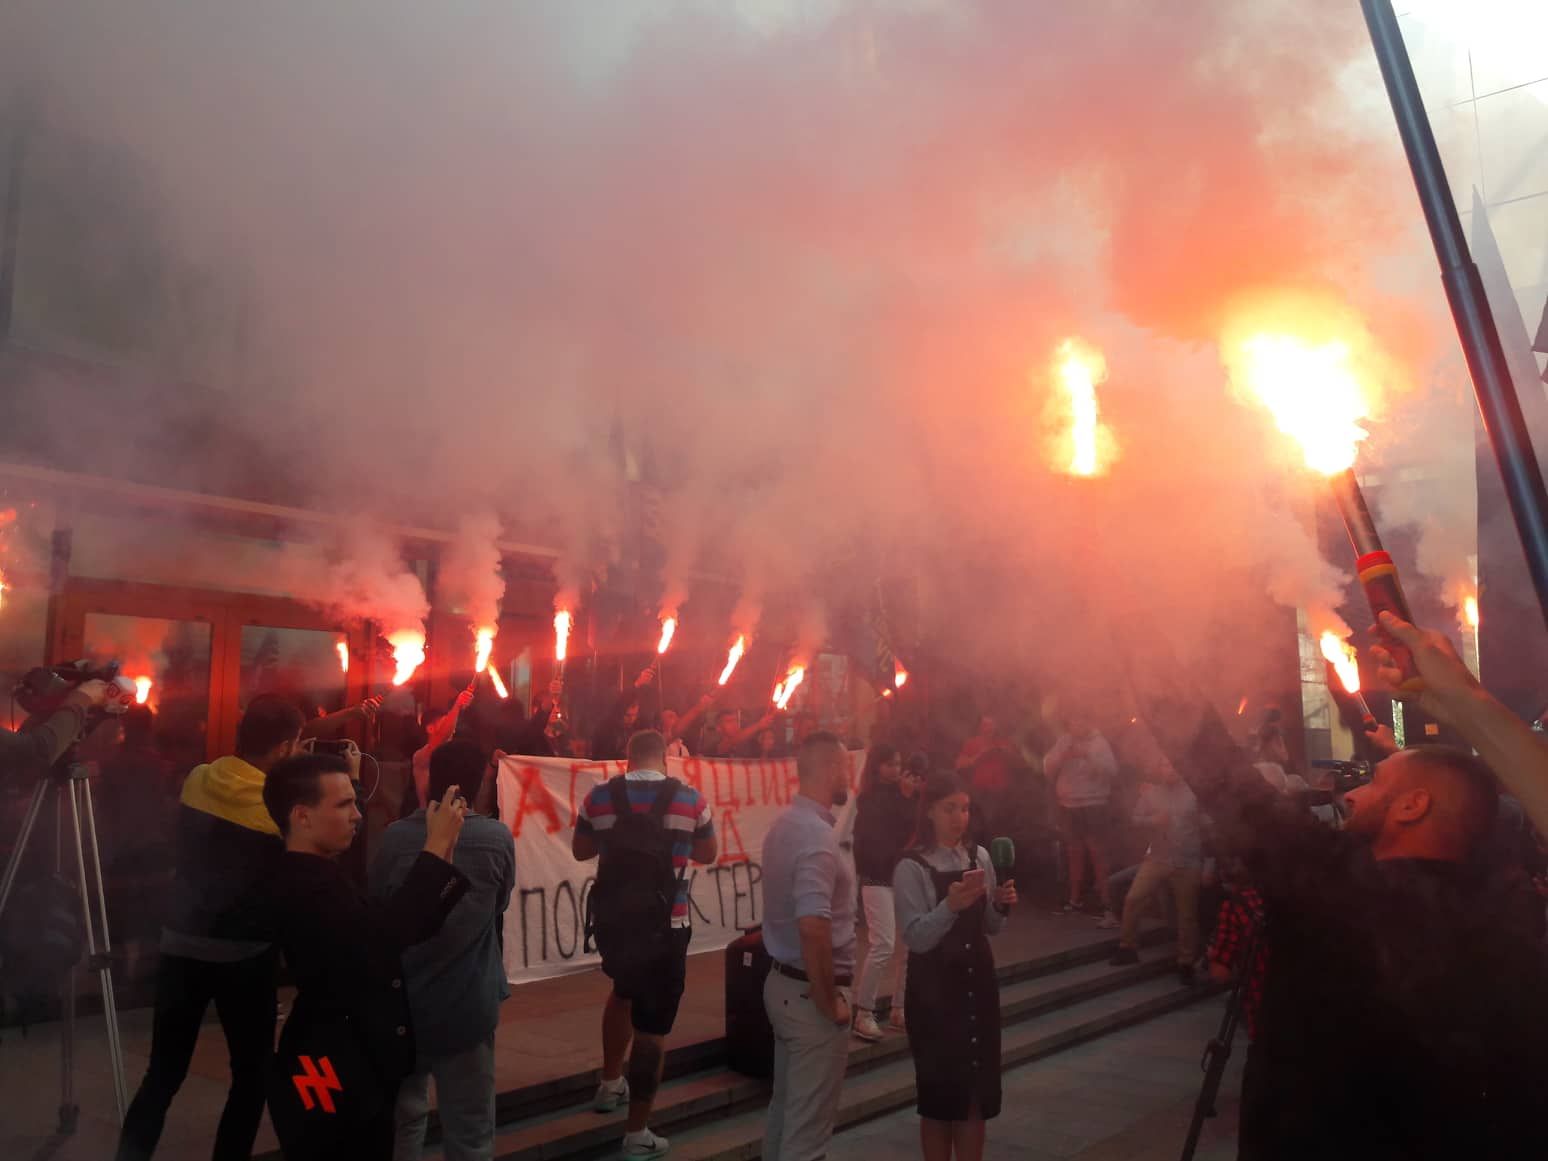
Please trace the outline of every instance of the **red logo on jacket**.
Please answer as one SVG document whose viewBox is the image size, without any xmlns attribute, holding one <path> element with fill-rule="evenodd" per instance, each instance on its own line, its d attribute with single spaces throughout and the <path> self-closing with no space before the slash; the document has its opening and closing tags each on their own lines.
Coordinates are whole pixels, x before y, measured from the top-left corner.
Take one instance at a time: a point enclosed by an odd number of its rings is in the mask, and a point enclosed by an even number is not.
<svg viewBox="0 0 1548 1161">
<path fill-rule="evenodd" d="M 344 1090 L 328 1057 L 320 1057 L 316 1063 L 310 1056 L 300 1056 L 297 1061 L 302 1071 L 292 1078 L 305 1111 L 312 1111 L 315 1102 L 324 1113 L 333 1114 L 336 1110 L 332 1094 Z"/>
</svg>

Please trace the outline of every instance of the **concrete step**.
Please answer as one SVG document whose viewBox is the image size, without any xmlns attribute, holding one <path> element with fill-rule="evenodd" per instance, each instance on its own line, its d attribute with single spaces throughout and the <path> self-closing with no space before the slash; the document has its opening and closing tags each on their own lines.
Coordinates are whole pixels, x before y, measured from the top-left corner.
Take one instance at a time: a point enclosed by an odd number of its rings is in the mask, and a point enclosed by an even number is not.
<svg viewBox="0 0 1548 1161">
<path fill-rule="evenodd" d="M 1001 984 L 1001 1010 L 1008 1052 L 1011 1029 L 1028 1021 L 1041 1022 L 1069 1009 L 1170 978 L 1175 967 L 1167 956 L 1116 970 L 1105 963 L 1115 940 L 1097 957 L 1089 947 L 1072 957 L 1061 957 L 1057 968 L 1035 961 L 1007 966 L 999 973 L 1012 979 Z M 622 1134 L 623 1113 L 598 1115 L 588 1106 L 596 1081 L 592 1073 L 586 1082 L 586 1104 L 525 1118 L 497 1134 L 496 1157 L 511 1161 L 602 1156 L 616 1149 Z M 768 1084 L 716 1067 L 666 1082 L 659 1095 L 651 1125 L 666 1134 L 685 1127 L 761 1110 L 767 1103 Z M 852 1078 L 901 1066 L 907 1074 L 908 1101 L 912 1101 L 912 1065 L 905 1036 L 892 1033 L 875 1045 L 851 1040 L 848 1075 Z"/>
<path fill-rule="evenodd" d="M 1169 973 L 1127 989 L 1094 998 L 1050 1014 L 1004 1029 L 1001 1057 L 1005 1068 L 1032 1063 L 1071 1048 L 1196 1003 L 1216 993 L 1208 988 L 1181 988 Z M 764 1109 L 750 1108 L 734 1115 L 681 1129 L 669 1135 L 672 1145 L 671 1156 L 679 1161 L 754 1161 L 761 1156 Z M 905 1057 L 857 1076 L 847 1075 L 837 1119 L 839 1131 L 892 1112 L 912 1108 L 915 1096 L 912 1060 Z"/>
<path fill-rule="evenodd" d="M 592 1068 L 533 1085 L 497 1093 L 497 1124 L 504 1124 L 558 1111 L 590 1101 L 598 1081 L 597 1071 Z M 1034 957 L 998 965 L 996 975 L 1002 987 L 1019 981 L 1037 979 L 1089 965 L 1106 963 L 1119 944 L 1116 936 L 1057 953 Z M 670 1047 L 665 1058 L 664 1082 L 682 1079 L 725 1064 L 725 1042 L 722 1036 L 712 1039 Z M 1154 926 L 1141 930 L 1140 945 L 1144 949 L 1168 943 L 1174 938 L 1170 929 Z M 436 1118 L 432 1112 L 431 1140 L 435 1140 Z"/>
</svg>

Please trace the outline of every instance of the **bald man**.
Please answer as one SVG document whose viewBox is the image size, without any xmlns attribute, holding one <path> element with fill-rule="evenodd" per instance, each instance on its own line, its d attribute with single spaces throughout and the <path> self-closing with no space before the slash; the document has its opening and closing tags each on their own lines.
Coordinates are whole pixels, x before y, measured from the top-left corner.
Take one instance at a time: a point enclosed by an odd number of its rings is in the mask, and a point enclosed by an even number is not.
<svg viewBox="0 0 1548 1161">
<path fill-rule="evenodd" d="M 1214 823 L 1221 852 L 1240 857 L 1264 902 L 1269 954 L 1257 1040 L 1250 1046 L 1243 1084 L 1238 1150 L 1242 1161 L 1345 1158 L 1367 1161 L 1548 1156 L 1548 1119 L 1538 1115 L 1541 1094 L 1548 1091 L 1548 971 L 1540 944 L 1522 921 L 1524 901 L 1491 866 L 1488 840 L 1497 810 L 1496 779 L 1481 759 L 1458 749 L 1431 747 L 1402 751 L 1379 763 L 1370 782 L 1345 795 L 1351 814 L 1344 832 L 1330 831 L 1262 781 L 1214 713 L 1194 706 L 1190 742 L 1172 747 L 1176 763 Z M 1172 722 L 1156 731 L 1180 739 L 1173 725 L 1188 708 L 1156 705 L 1154 721 L 1169 709 Z"/>
</svg>

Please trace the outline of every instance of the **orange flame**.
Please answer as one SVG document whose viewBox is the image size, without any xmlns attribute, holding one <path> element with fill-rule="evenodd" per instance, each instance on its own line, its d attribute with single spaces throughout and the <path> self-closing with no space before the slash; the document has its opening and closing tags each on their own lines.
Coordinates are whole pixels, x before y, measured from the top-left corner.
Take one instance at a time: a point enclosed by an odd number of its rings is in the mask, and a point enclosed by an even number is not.
<svg viewBox="0 0 1548 1161">
<path fill-rule="evenodd" d="M 795 691 L 803 682 L 806 670 L 805 665 L 794 665 L 788 672 L 784 680 L 776 685 L 773 695 L 773 703 L 780 711 L 785 709 Z"/>
<path fill-rule="evenodd" d="M 1333 666 L 1346 692 L 1352 694 L 1360 693 L 1360 678 L 1356 650 L 1331 631 L 1324 631 L 1320 639 L 1321 651 L 1326 660 Z"/>
<path fill-rule="evenodd" d="M 147 676 L 139 676 L 134 679 L 136 704 L 143 705 L 147 704 L 153 683 L 152 679 Z"/>
<path fill-rule="evenodd" d="M 490 665 L 485 670 L 490 678 L 495 691 L 500 699 L 504 700 L 509 698 L 509 691 L 495 667 Z"/>
<path fill-rule="evenodd" d="M 664 617 L 661 622 L 661 634 L 657 651 L 659 655 L 663 655 L 668 649 L 672 641 L 678 626 L 678 621 L 675 614 Z"/>
<path fill-rule="evenodd" d="M 725 686 L 731 677 L 746 649 L 746 637 L 739 635 L 728 651 L 728 658 L 725 666 L 718 680 L 719 686 Z"/>
<path fill-rule="evenodd" d="M 1248 706 L 1249 699 L 1245 696 L 1240 699 L 1236 712 L 1236 715 L 1240 717 L 1244 715 Z"/>
<path fill-rule="evenodd" d="M 909 680 L 910 674 L 902 664 L 894 659 L 894 688 L 899 689 L 903 688 Z"/>
<path fill-rule="evenodd" d="M 350 666 L 350 654 L 348 644 L 346 640 L 340 640 L 335 643 L 335 647 L 340 663 L 341 671 L 347 674 Z"/>
<path fill-rule="evenodd" d="M 496 629 L 491 626 L 480 626 L 475 629 L 476 645 L 474 672 L 480 672 L 488 668 L 492 652 Z"/>
<path fill-rule="evenodd" d="M 1071 475 L 1088 478 L 1104 474 L 1113 457 L 1114 445 L 1110 429 L 1101 422 L 1096 387 L 1107 378 L 1106 361 L 1100 352 L 1075 339 L 1070 339 L 1061 344 L 1058 355 L 1057 374 L 1065 396 L 1059 403 L 1060 412 L 1067 412 L 1068 432 L 1059 439 L 1059 455 L 1063 463 L 1062 469 Z"/>
<path fill-rule="evenodd" d="M 1478 601 L 1475 595 L 1469 595 L 1464 598 L 1463 605 L 1463 615 L 1467 625 L 1474 629 L 1478 628 L 1480 624 L 1480 617 Z"/>
<path fill-rule="evenodd" d="M 1295 335 L 1260 331 L 1227 341 L 1224 355 L 1236 383 L 1270 411 L 1280 431 L 1298 441 L 1308 468 L 1330 477 L 1353 466 L 1360 444 L 1369 434 L 1362 425 L 1371 413 L 1370 403 L 1356 370 L 1354 349 L 1339 338 L 1316 343 Z"/>
<path fill-rule="evenodd" d="M 573 624 L 573 616 L 570 611 L 562 609 L 556 612 L 553 621 L 555 633 L 555 661 L 562 663 L 567 659 L 568 644 Z"/>
<path fill-rule="evenodd" d="M 426 658 L 426 638 L 423 630 L 416 628 L 396 630 L 387 636 L 395 663 L 395 672 L 391 682 L 393 686 L 398 687 L 406 684 Z"/>
</svg>

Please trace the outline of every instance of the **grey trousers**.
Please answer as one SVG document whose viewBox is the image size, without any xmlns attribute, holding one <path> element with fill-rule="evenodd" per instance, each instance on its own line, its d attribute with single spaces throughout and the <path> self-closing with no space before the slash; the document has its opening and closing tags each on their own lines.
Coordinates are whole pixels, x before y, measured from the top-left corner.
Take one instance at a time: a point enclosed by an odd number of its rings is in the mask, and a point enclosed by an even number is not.
<svg viewBox="0 0 1548 1161">
<path fill-rule="evenodd" d="M 442 1152 L 445 1161 L 489 1161 L 493 1157 L 495 1113 L 494 1034 L 463 1052 L 424 1061 L 425 1069 L 406 1077 L 399 1088 L 395 1113 L 396 1127 L 394 1161 L 421 1161 L 429 1110 L 429 1084 L 434 1076 L 443 1137 Z"/>
<path fill-rule="evenodd" d="M 820 1013 L 810 997 L 809 985 L 771 971 L 764 987 L 765 1006 L 775 1035 L 773 1092 L 767 1118 L 762 1155 L 764 1161 L 819 1161 L 826 1156 L 834 1127 L 848 1055 L 849 1027 L 834 1024 Z M 848 998 L 849 989 L 839 989 Z"/>
</svg>

